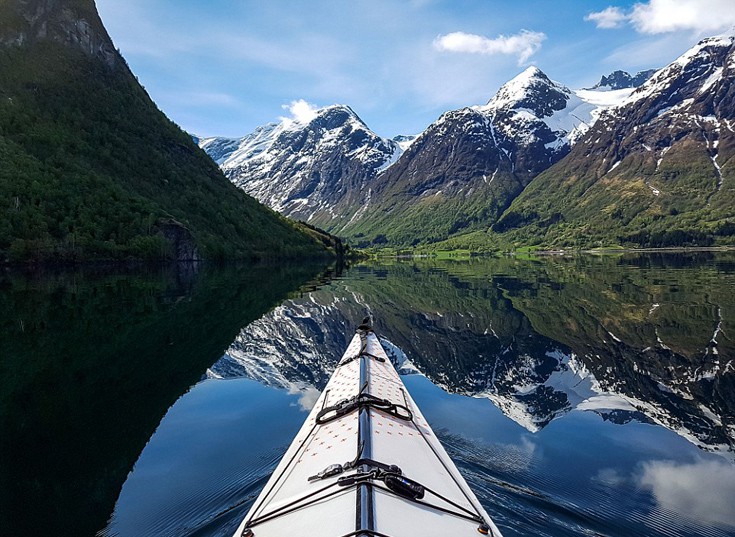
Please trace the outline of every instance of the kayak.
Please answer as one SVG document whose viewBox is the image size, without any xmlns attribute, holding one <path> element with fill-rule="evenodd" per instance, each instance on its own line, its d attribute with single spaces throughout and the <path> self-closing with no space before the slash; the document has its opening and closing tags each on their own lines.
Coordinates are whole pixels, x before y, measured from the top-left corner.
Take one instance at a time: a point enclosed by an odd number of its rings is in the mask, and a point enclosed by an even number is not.
<svg viewBox="0 0 735 537">
<path fill-rule="evenodd" d="M 309 416 L 236 532 L 234 537 L 282 537 L 290 535 L 304 535 L 326 537 L 409 537 L 481 535 L 502 536 L 451 460 L 410 396 L 366 318 L 360 326 Z"/>
</svg>

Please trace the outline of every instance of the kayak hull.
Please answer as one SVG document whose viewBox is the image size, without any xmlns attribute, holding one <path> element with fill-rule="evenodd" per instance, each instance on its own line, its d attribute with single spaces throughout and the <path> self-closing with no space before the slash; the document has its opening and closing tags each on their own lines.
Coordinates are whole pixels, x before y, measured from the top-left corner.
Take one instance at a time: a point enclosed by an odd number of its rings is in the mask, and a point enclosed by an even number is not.
<svg viewBox="0 0 735 537">
<path fill-rule="evenodd" d="M 294 531 L 300 534 L 327 537 L 342 537 L 354 535 L 401 537 L 436 535 L 484 535 L 502 536 L 448 456 L 408 392 L 376 336 L 369 327 L 363 326 L 354 337 L 320 397 L 268 482 L 235 533 L 236 537 L 282 537 Z"/>
</svg>

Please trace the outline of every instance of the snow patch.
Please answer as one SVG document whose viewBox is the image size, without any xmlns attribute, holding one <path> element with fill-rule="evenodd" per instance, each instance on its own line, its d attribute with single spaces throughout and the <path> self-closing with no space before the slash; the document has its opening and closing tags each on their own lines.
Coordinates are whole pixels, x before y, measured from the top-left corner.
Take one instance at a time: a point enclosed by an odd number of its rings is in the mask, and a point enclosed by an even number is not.
<svg viewBox="0 0 735 537">
<path fill-rule="evenodd" d="M 714 71 L 702 85 L 698 92 L 698 94 L 706 93 L 716 82 L 722 78 L 723 67 L 717 67 Z"/>
</svg>

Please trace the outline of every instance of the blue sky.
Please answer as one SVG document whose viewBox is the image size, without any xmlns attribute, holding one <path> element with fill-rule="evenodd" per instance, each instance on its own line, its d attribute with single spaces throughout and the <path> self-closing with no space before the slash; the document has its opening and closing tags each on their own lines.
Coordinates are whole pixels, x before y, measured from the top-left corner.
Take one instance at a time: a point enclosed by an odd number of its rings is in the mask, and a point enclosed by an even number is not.
<svg viewBox="0 0 735 537">
<path fill-rule="evenodd" d="M 667 64 L 704 36 L 732 32 L 735 25 L 735 0 L 647 0 L 639 3 L 584 0 L 96 0 L 100 14 L 113 39 L 146 89 L 164 112 L 187 131 L 201 135 L 242 136 L 258 126 L 304 110 L 307 105 L 348 104 L 378 134 L 389 137 L 420 132 L 446 110 L 486 103 L 502 84 L 532 64 L 552 78 L 573 88 L 590 86 L 614 69 L 635 71 Z"/>
</svg>

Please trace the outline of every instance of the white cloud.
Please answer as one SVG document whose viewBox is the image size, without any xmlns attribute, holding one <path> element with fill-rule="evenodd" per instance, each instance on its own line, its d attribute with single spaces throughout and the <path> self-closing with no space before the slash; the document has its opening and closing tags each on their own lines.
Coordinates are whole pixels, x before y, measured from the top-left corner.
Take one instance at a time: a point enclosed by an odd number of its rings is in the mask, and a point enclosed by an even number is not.
<svg viewBox="0 0 735 537">
<path fill-rule="evenodd" d="M 607 29 L 617 28 L 621 27 L 628 17 L 619 7 L 613 7 L 611 6 L 599 12 L 594 12 L 587 15 L 584 20 L 595 22 L 598 28 Z"/>
<path fill-rule="evenodd" d="M 426 111 L 428 117 L 420 124 L 411 125 L 410 132 L 423 130 L 429 122 L 435 120 L 443 111 L 473 104 L 486 103 L 499 86 L 512 76 L 505 73 L 504 68 L 512 73 L 516 72 L 516 58 L 507 56 L 500 57 L 489 66 L 486 56 L 475 54 L 437 54 L 433 48 L 427 47 L 425 39 L 418 39 L 386 60 L 392 64 L 388 72 L 392 74 L 393 80 L 383 78 L 383 84 L 392 87 L 397 87 L 400 92 L 401 106 L 408 108 L 417 106 Z"/>
<path fill-rule="evenodd" d="M 294 101 L 287 105 L 282 105 L 282 108 L 290 113 L 292 117 L 282 117 L 281 121 L 295 121 L 299 123 L 305 124 L 309 122 L 317 116 L 318 107 L 302 99 Z"/>
<path fill-rule="evenodd" d="M 638 480 L 640 485 L 651 490 L 660 506 L 674 512 L 698 521 L 720 526 L 735 527 L 735 511 L 731 502 L 735 496 L 735 467 L 726 462 L 714 461 L 704 461 L 692 464 L 678 464 L 668 461 L 657 461 L 644 464 L 643 473 Z"/>
<path fill-rule="evenodd" d="M 731 0 L 649 0 L 648 2 L 636 3 L 630 11 L 626 13 L 618 7 L 609 7 L 602 11 L 588 14 L 584 20 L 595 22 L 598 28 L 608 29 L 621 27 L 625 21 L 629 23 L 639 32 L 646 34 L 658 34 L 679 31 L 693 31 L 698 34 L 715 33 L 728 30 L 732 30 L 735 25 L 735 3 Z"/>
<path fill-rule="evenodd" d="M 507 36 L 501 35 L 493 39 L 478 35 L 461 32 L 455 32 L 438 36 L 434 41 L 433 45 L 437 50 L 451 52 L 491 55 L 498 54 L 517 55 L 519 64 L 523 64 L 541 48 L 541 43 L 547 38 L 544 33 L 521 30 L 518 34 Z"/>
<path fill-rule="evenodd" d="M 651 34 L 662 33 L 680 30 L 690 30 L 703 33 L 725 30 L 735 25 L 735 5 L 732 0 L 651 0 L 647 3 L 640 3 L 635 5 L 629 19 L 638 31 Z"/>
<path fill-rule="evenodd" d="M 626 481 L 626 477 L 613 468 L 602 468 L 592 479 L 593 482 L 600 483 L 607 487 L 617 487 L 623 485 Z"/>
</svg>

